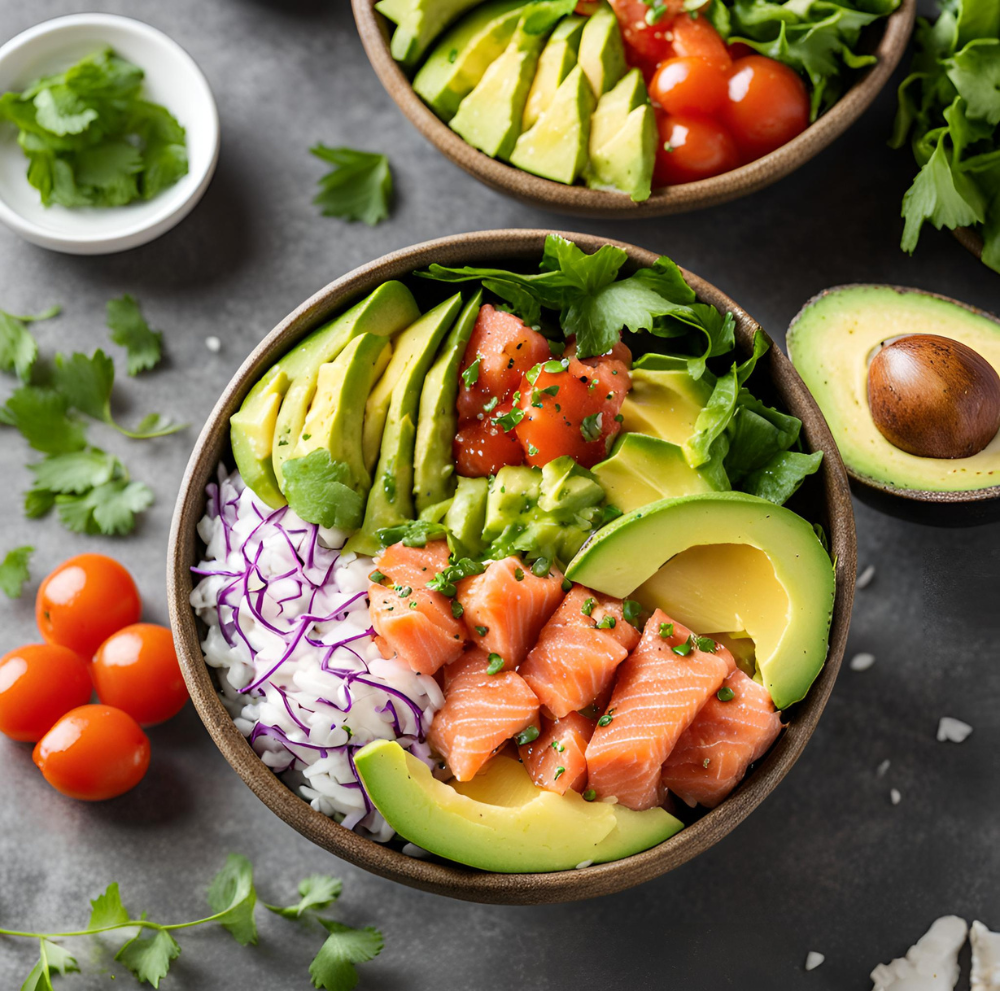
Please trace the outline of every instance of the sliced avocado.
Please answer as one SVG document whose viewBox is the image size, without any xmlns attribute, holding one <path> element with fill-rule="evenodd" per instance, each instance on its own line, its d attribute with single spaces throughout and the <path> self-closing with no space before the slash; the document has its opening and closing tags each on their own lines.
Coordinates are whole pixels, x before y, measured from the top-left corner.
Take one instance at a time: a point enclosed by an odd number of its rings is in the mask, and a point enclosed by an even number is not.
<svg viewBox="0 0 1000 991">
<path fill-rule="evenodd" d="M 354 336 L 363 333 L 392 335 L 419 317 L 419 310 L 410 290 L 399 281 L 388 281 L 345 313 L 314 331 L 278 361 L 258 380 L 231 421 L 231 438 L 234 457 L 245 483 L 266 503 L 276 509 L 285 503 L 272 463 L 273 452 L 290 447 L 298 436 L 314 391 L 316 374 L 320 365 L 333 359 Z M 286 411 L 286 407 L 299 411 L 294 418 Z"/>
<path fill-rule="evenodd" d="M 631 596 L 648 608 L 660 608 L 695 631 L 747 635 L 754 641 L 758 680 L 767 688 L 776 707 L 782 710 L 805 696 L 825 662 L 835 591 L 834 566 L 810 524 L 793 512 L 742 492 L 700 494 L 659 501 L 624 515 L 603 528 L 567 568 L 567 578 L 616 597 Z"/>
<path fill-rule="evenodd" d="M 526 99 L 534 78 L 540 52 L 545 42 L 545 34 L 530 34 L 523 30 L 523 18 L 503 54 L 489 66 L 479 83 L 462 101 L 449 126 L 467 142 L 492 157 L 507 160 L 512 152 L 521 130 Z"/>
<path fill-rule="evenodd" d="M 334 361 L 322 365 L 318 371 L 316 392 L 301 433 L 286 464 L 306 456 L 316 449 L 326 448 L 333 462 L 341 462 L 347 466 L 354 491 L 366 496 L 370 486 L 370 478 L 362 454 L 362 431 L 365 400 L 373 383 L 388 363 L 391 346 L 387 338 L 372 334 L 365 334 L 353 339 Z"/>
<path fill-rule="evenodd" d="M 623 431 L 647 434 L 683 446 L 693 434 L 696 420 L 711 394 L 712 386 L 705 376 L 696 380 L 689 375 L 685 366 L 674 369 L 634 368 L 631 373 L 632 388 L 626 397 L 621 410 Z"/>
<path fill-rule="evenodd" d="M 576 64 L 580 40 L 586 19 L 577 15 L 571 15 L 564 18 L 557 24 L 540 56 L 537 69 L 525 106 L 522 125 L 523 131 L 528 131 L 549 107 L 560 85 Z"/>
<path fill-rule="evenodd" d="M 510 161 L 516 167 L 551 180 L 571 184 L 579 177 L 587 161 L 591 116 L 595 103 L 594 94 L 580 66 L 575 66 L 560 85 L 547 109 L 530 130 L 521 134 L 516 143 Z"/>
<path fill-rule="evenodd" d="M 454 462 L 452 450 L 457 427 L 456 401 L 459 382 L 459 368 L 479 313 L 482 295 L 479 290 L 465 307 L 453 326 L 421 388 L 414 457 L 414 500 L 419 515 L 429 507 L 450 498 L 455 492 Z"/>
<path fill-rule="evenodd" d="M 689 466 L 681 447 L 659 438 L 637 433 L 628 433 L 620 438 L 609 458 L 595 466 L 592 470 L 604 490 L 608 503 L 625 513 L 663 499 L 716 490 L 717 479 L 710 473 Z"/>
<path fill-rule="evenodd" d="M 604 493 L 595 475 L 575 462 L 571 456 L 562 456 L 549 462 L 541 469 L 542 475 L 537 505 L 541 511 L 553 514 L 562 519 L 570 519 L 576 514 L 600 503 L 604 498 Z"/>
<path fill-rule="evenodd" d="M 483 537 L 489 488 L 487 478 L 470 478 L 459 476 L 457 480 L 457 488 L 443 519 L 444 524 L 457 540 L 476 556 L 481 556 L 486 546 Z"/>
<path fill-rule="evenodd" d="M 411 348 L 410 359 L 395 384 L 391 397 L 376 469 L 373 476 L 362 529 L 347 543 L 348 550 L 373 555 L 382 547 L 377 537 L 378 530 L 415 518 L 413 499 L 413 464 L 416 429 L 421 387 L 441 343 L 453 324 L 462 306 L 462 298 L 459 292 L 428 312 L 402 335 L 408 337 L 407 346 Z M 402 336 L 392 360 L 397 357 L 403 346 Z M 382 378 L 393 366 L 391 361 Z"/>
<path fill-rule="evenodd" d="M 478 84 L 489 65 L 499 57 L 511 39 L 526 0 L 493 0 L 473 10 L 442 37 L 414 78 L 413 88 L 445 122 L 454 116 L 461 101 Z"/>
<path fill-rule="evenodd" d="M 465 12 L 477 4 L 481 0 L 380 0 L 375 6 L 378 11 L 397 25 L 393 33 L 390 47 L 393 58 L 409 70 L 415 68 L 424 53 L 440 33 Z"/>
<path fill-rule="evenodd" d="M 483 538 L 488 543 L 497 537 L 509 526 L 518 522 L 520 518 L 536 506 L 541 490 L 542 473 L 540 469 L 523 466 L 505 466 L 498 471 L 489 489 Z"/>
<path fill-rule="evenodd" d="M 568 870 L 592 862 L 605 862 L 650 847 L 676 833 L 683 825 L 661 808 L 620 817 L 619 806 L 587 801 L 571 789 L 564 796 L 533 787 L 523 766 L 511 758 L 498 755 L 470 782 L 458 788 L 434 778 L 428 767 L 394 742 L 381 740 L 366 745 L 355 756 L 356 769 L 373 803 L 390 825 L 404 838 L 441 857 L 476 868 L 506 873 Z"/>
<path fill-rule="evenodd" d="M 601 97 L 592 119 L 589 147 L 589 161 L 585 174 L 590 188 L 610 188 L 626 193 L 636 202 L 644 200 L 650 196 L 658 135 L 655 119 L 640 69 L 632 69 L 615 86 Z"/>
<path fill-rule="evenodd" d="M 1000 322 L 948 300 L 914 290 L 875 285 L 856 285 L 827 290 L 804 307 L 790 326 L 787 338 L 789 357 L 822 410 L 847 467 L 858 477 L 903 490 L 951 492 L 981 489 L 1000 484 L 1000 432 L 975 456 L 947 459 L 915 456 L 893 445 L 876 427 L 868 402 L 868 368 L 874 354 L 888 341 L 915 333 L 935 335 L 955 340 L 975 350 L 1000 374 Z"/>
<path fill-rule="evenodd" d="M 607 1 L 603 0 L 589 19 L 582 33 L 578 55 L 578 61 L 589 81 L 596 97 L 600 97 L 614 86 L 625 75 L 628 68 L 625 57 L 624 45 L 616 14 Z"/>
</svg>

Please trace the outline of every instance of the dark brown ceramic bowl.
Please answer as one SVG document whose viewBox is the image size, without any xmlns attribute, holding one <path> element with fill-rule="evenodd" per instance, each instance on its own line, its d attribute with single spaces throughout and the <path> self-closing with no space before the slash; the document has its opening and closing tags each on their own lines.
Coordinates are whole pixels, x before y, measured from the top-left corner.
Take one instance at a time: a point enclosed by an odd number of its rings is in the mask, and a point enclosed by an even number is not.
<svg viewBox="0 0 1000 991">
<path fill-rule="evenodd" d="M 960 244 L 979 259 L 981 260 L 984 247 L 984 241 L 982 236 L 978 230 L 966 227 L 960 227 L 953 230 L 953 234 Z"/>
<path fill-rule="evenodd" d="M 964 527 L 991 523 L 1000 521 L 1000 485 L 975 490 L 948 492 L 901 489 L 859 473 L 845 465 L 853 492 L 862 501 L 879 511 L 911 522 L 940 527 Z M 1000 324 L 1000 318 L 989 312 L 944 295 L 907 287 L 883 286 L 900 292 L 917 293 L 943 300 Z M 810 299 L 793 319 L 789 327 L 789 331 L 809 307 L 829 293 L 854 286 L 838 286 L 828 288 Z M 966 229 L 961 229 L 974 237 L 979 236 Z"/>
<path fill-rule="evenodd" d="M 829 111 L 789 143 L 760 159 L 719 176 L 681 185 L 655 189 L 648 200 L 634 204 L 627 195 L 562 184 L 536 176 L 493 159 L 471 146 L 441 121 L 413 90 L 410 80 L 392 57 L 389 46 L 389 22 L 374 9 L 374 0 L 352 0 L 355 18 L 365 50 L 381 82 L 411 123 L 450 160 L 493 189 L 541 208 L 572 215 L 617 218 L 656 216 L 686 212 L 727 202 L 761 189 L 785 176 L 815 156 L 859 118 L 885 84 L 903 55 L 914 24 L 916 0 L 903 0 L 897 10 L 884 21 L 873 24 L 866 42 L 879 61 L 858 76 L 856 82 Z"/>
<path fill-rule="evenodd" d="M 562 873 L 506 874 L 483 872 L 443 861 L 414 859 L 362 837 L 312 809 L 261 762 L 221 704 L 202 655 L 198 625 L 188 601 L 192 586 L 190 570 L 202 551 L 195 527 L 205 510 L 205 488 L 221 459 L 229 459 L 229 419 L 259 376 L 306 333 L 388 279 L 403 278 L 434 261 L 443 264 L 538 264 L 547 232 L 538 230 L 504 230 L 452 236 L 398 251 L 362 267 L 330 283 L 279 323 L 244 362 L 213 410 L 195 446 L 182 483 L 172 523 L 168 561 L 168 600 L 177 653 L 196 709 L 222 753 L 258 797 L 277 815 L 324 849 L 367 870 L 417 888 L 467 900 L 496 903 L 531 904 L 575 900 L 619 891 L 672 870 L 713 845 L 743 820 L 774 789 L 800 755 L 815 728 L 832 689 L 844 654 L 854 589 L 856 558 L 854 523 L 847 475 L 825 420 L 789 361 L 773 347 L 758 365 L 754 387 L 765 400 L 779 402 L 802 420 L 805 447 L 825 452 L 821 470 L 796 495 L 796 509 L 825 527 L 836 562 L 836 598 L 827 663 L 806 699 L 792 711 L 788 728 L 772 751 L 730 798 L 672 839 L 648 851 L 617 862 Z M 734 313 L 739 350 L 748 354 L 757 323 L 721 291 L 696 276 L 684 272 L 702 300 Z M 653 264 L 656 254 L 622 243 L 629 256 L 627 270 Z M 608 242 L 590 235 L 565 234 L 590 253 Z M 786 842 L 796 842 L 791 825 Z"/>
</svg>

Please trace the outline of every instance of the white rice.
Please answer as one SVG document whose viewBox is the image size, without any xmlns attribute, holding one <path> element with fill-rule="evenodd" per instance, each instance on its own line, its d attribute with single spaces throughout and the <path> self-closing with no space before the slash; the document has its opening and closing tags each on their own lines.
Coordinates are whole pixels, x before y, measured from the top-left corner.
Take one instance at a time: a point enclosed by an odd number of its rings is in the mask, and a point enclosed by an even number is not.
<svg viewBox="0 0 1000 991">
<path fill-rule="evenodd" d="M 236 473 L 228 476 L 220 465 L 219 484 L 208 486 L 208 509 L 197 529 L 206 546 L 205 558 L 196 570 L 204 576 L 191 594 L 191 605 L 209 628 L 202 644 L 207 664 L 217 670 L 220 695 L 234 721 L 266 765 L 279 774 L 317 810 L 382 843 L 392 838 L 393 831 L 370 803 L 353 769 L 353 752 L 375 739 L 392 739 L 431 766 L 425 735 L 434 713 L 444 702 L 435 679 L 417 674 L 400 661 L 383 659 L 371 636 L 367 592 L 373 559 L 339 552 L 348 534 L 307 524 L 287 507 L 274 511 L 261 502 Z"/>
</svg>

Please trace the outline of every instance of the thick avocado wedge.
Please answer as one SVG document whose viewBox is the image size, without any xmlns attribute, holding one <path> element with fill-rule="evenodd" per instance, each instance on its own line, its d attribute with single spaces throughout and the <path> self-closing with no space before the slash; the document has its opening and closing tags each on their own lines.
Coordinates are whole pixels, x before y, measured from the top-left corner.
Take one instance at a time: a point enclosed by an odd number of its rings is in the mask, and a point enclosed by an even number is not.
<svg viewBox="0 0 1000 991">
<path fill-rule="evenodd" d="M 414 91 L 446 122 L 452 118 L 462 100 L 478 84 L 489 65 L 499 57 L 511 39 L 526 0 L 493 0 L 471 11 L 443 36 L 416 75 L 413 82 Z"/>
<path fill-rule="evenodd" d="M 481 0 L 380 0 L 375 6 L 378 11 L 397 25 L 393 32 L 390 47 L 393 58 L 409 70 L 415 68 L 422 56 L 440 33 L 450 24 L 468 10 L 476 5 Z"/>
<path fill-rule="evenodd" d="M 602 529 L 568 566 L 567 577 L 613 596 L 635 598 L 648 608 L 659 608 L 701 634 L 747 634 L 754 640 L 757 677 L 769 691 L 776 707 L 782 709 L 802 699 L 825 663 L 835 590 L 834 566 L 809 523 L 791 511 L 745 493 L 731 492 L 694 495 L 661 501 L 626 514 Z"/>
<path fill-rule="evenodd" d="M 854 475 L 879 487 L 897 490 L 948 492 L 970 491 L 1000 485 L 1000 433 L 982 451 L 970 457 L 947 459 L 914 456 L 893 445 L 877 430 L 868 405 L 867 377 L 870 360 L 885 341 L 916 333 L 946 337 L 971 347 L 1000 373 L 1000 322 L 950 300 L 921 292 L 875 285 L 855 285 L 828 290 L 806 305 L 792 323 L 787 336 L 788 355 L 824 413 L 844 461 Z M 958 506 L 946 505 L 951 517 L 939 516 L 937 522 L 954 521 Z"/>
<path fill-rule="evenodd" d="M 238 412 L 231 419 L 231 440 L 235 461 L 245 482 L 264 502 L 276 509 L 285 503 L 274 465 L 288 457 L 299 435 L 315 391 L 317 373 L 321 365 L 334 359 L 355 336 L 365 333 L 391 336 L 418 318 L 419 310 L 410 290 L 401 282 L 391 281 L 381 285 L 367 297 L 338 317 L 313 332 L 272 366 L 253 387 Z"/>
<path fill-rule="evenodd" d="M 662 499 L 728 489 L 723 471 L 721 480 L 716 472 L 706 472 L 699 468 L 690 468 L 681 447 L 659 438 L 643 434 L 629 433 L 622 436 L 616 444 L 611 456 L 591 469 L 605 492 L 608 503 L 626 513 Z"/>
<path fill-rule="evenodd" d="M 571 15 L 564 18 L 557 24 L 540 56 L 536 73 L 528 95 L 524 111 L 522 126 L 523 131 L 528 131 L 549 107 L 560 85 L 576 64 L 580 40 L 586 19 L 577 15 Z"/>
<path fill-rule="evenodd" d="M 589 19 L 582 33 L 578 55 L 578 61 L 589 81 L 594 93 L 598 98 L 615 86 L 628 70 L 622 37 L 616 14 L 607 1 L 603 0 Z"/>
<path fill-rule="evenodd" d="M 650 847 L 675 834 L 683 825 L 661 808 L 623 816 L 615 805 L 586 801 L 572 790 L 562 796 L 534 787 L 522 765 L 509 757 L 497 756 L 474 780 L 457 788 L 435 779 L 426 765 L 391 741 L 374 741 L 355 754 L 355 765 L 370 799 L 392 827 L 406 839 L 442 857 L 471 867 L 505 873 L 559 871 L 620 858 Z"/>
<path fill-rule="evenodd" d="M 459 382 L 459 369 L 478 316 L 483 294 L 480 290 L 465 306 L 448 335 L 434 364 L 429 371 L 421 389 L 414 457 L 414 499 L 418 514 L 454 495 L 456 486 L 454 461 L 452 450 L 457 427 L 456 400 Z"/>
<path fill-rule="evenodd" d="M 326 449 L 332 463 L 345 465 L 347 471 L 344 483 L 361 496 L 366 497 L 370 487 L 370 478 L 362 454 L 362 433 L 364 404 L 372 384 L 388 363 L 391 346 L 388 338 L 372 334 L 365 334 L 353 339 L 334 361 L 322 365 L 318 371 L 316 393 L 300 435 L 285 466 L 291 474 L 291 464 L 319 449 Z M 291 508 L 308 521 L 315 522 L 298 506 L 293 486 L 285 486 Z M 354 526 L 361 525 L 358 517 Z"/>
<path fill-rule="evenodd" d="M 677 368 L 636 367 L 631 371 L 632 387 L 621 408 L 622 431 L 647 434 L 683 447 L 693 434 L 698 416 L 711 395 L 712 387 L 707 375 L 697 380 L 690 377 L 685 365 Z"/>
<path fill-rule="evenodd" d="M 525 103 L 535 74 L 540 52 L 546 41 L 546 34 L 528 34 L 521 23 L 501 56 L 489 66 L 479 83 L 461 102 L 449 126 L 467 142 L 491 157 L 507 160 L 512 152 L 521 130 Z"/>
<path fill-rule="evenodd" d="M 531 129 L 521 134 L 516 143 L 510 161 L 516 167 L 551 180 L 572 184 L 581 174 L 587 161 L 591 116 L 595 103 L 595 97 L 581 67 L 576 65 L 560 85 L 548 107 Z"/>
<path fill-rule="evenodd" d="M 412 336 L 407 343 L 412 348 L 410 358 L 395 384 L 390 401 L 376 469 L 372 477 L 372 485 L 365 511 L 363 527 L 348 542 L 347 548 L 358 553 L 374 554 L 382 547 L 377 537 L 377 530 L 415 518 L 413 499 L 414 446 L 421 388 L 442 340 L 451 328 L 462 306 L 462 294 L 456 294 L 426 314 L 404 334 Z M 394 357 L 399 354 L 403 345 L 401 341 Z M 391 361 L 382 378 L 393 366 Z"/>
<path fill-rule="evenodd" d="M 289 374 L 292 378 L 274 422 L 273 441 L 269 454 L 270 472 L 280 490 L 285 491 L 280 467 L 292 454 L 316 391 L 316 382 L 320 366 L 332 361 L 356 337 L 362 334 L 374 334 L 387 339 L 412 323 L 421 315 L 412 294 L 401 281 L 385 283 L 346 312 L 312 334 L 285 358 L 296 357 L 289 367 Z M 234 430 L 237 419 L 233 417 Z"/>
<path fill-rule="evenodd" d="M 476 478 L 458 477 L 455 494 L 448 507 L 443 519 L 444 524 L 452 535 L 473 555 L 477 557 L 482 555 L 486 547 L 483 537 L 489 488 L 488 478 Z"/>
<path fill-rule="evenodd" d="M 627 194 L 635 201 L 643 201 L 650 196 L 658 135 L 655 118 L 640 70 L 633 68 L 615 86 L 601 97 L 593 116 L 589 145 L 589 160 L 586 172 L 587 183 L 592 188 L 614 189 Z"/>
</svg>

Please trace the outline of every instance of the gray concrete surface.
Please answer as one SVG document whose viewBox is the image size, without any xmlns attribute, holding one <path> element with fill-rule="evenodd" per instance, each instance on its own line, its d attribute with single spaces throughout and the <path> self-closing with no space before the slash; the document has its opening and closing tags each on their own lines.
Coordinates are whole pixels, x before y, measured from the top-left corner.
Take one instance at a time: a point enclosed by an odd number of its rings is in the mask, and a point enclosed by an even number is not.
<svg viewBox="0 0 1000 991">
<path fill-rule="evenodd" d="M 191 709 L 153 733 L 154 763 L 142 787 L 118 801 L 91 806 L 62 799 L 38 777 L 27 747 L 0 740 L 0 926 L 56 929 L 85 921 L 88 898 L 118 879 L 128 905 L 165 921 L 197 917 L 207 880 L 233 849 L 253 858 L 263 898 L 289 897 L 302 875 L 332 871 L 345 879 L 340 918 L 384 929 L 386 952 L 363 970 L 362 987 L 371 989 L 644 988 L 863 991 L 872 965 L 903 952 L 940 913 L 955 912 L 1000 928 L 997 759 L 1000 527 L 944 532 L 896 522 L 858 506 L 859 560 L 878 568 L 874 583 L 858 595 L 849 652 L 872 651 L 878 660 L 865 674 L 845 670 L 814 740 L 782 786 L 742 827 L 696 862 L 640 889 L 594 902 L 543 908 L 476 907 L 407 890 L 338 862 L 299 837 L 259 804 L 219 755 Z M 36 579 L 21 602 L 0 601 L 0 651 L 35 638 L 31 600 L 38 578 L 70 554 L 99 548 L 123 560 L 139 580 L 149 620 L 163 621 L 166 535 L 176 489 L 198 427 L 244 355 L 285 313 L 332 278 L 391 249 L 447 233 L 503 226 L 538 226 L 599 232 L 663 251 L 731 293 L 778 338 L 802 303 L 826 285 L 880 280 L 939 291 L 997 310 L 1000 282 L 946 234 L 929 231 L 913 260 L 899 252 L 899 202 L 913 172 L 910 157 L 885 147 L 895 102 L 890 87 L 848 135 L 789 179 L 739 203 L 692 215 L 648 222 L 590 222 L 537 212 L 490 192 L 441 158 L 404 120 L 369 70 L 345 0 L 119 0 L 0 0 L 0 41 L 47 17 L 94 8 L 133 15 L 166 30 L 192 53 L 212 83 L 222 116 L 223 150 L 216 180 L 196 212 L 160 241 L 124 255 L 86 259 L 46 253 L 0 228 L 0 307 L 17 313 L 63 303 L 65 316 L 37 328 L 44 349 L 91 349 L 105 342 L 104 302 L 125 290 L 139 297 L 152 324 L 165 330 L 168 358 L 160 371 L 116 389 L 115 408 L 124 418 L 154 409 L 191 420 L 187 434 L 142 444 L 91 431 L 156 490 L 157 502 L 131 538 L 114 542 L 70 536 L 53 520 L 24 522 L 18 494 L 29 485 L 26 450 L 14 435 L 0 432 L 0 548 L 33 542 Z M 222 931 L 191 933 L 164 989 L 304 989 L 316 934 L 294 935 L 288 923 L 263 917 L 261 946 L 242 950 Z M 306 153 L 316 140 L 385 150 L 395 166 L 399 200 L 392 220 L 372 230 L 320 217 L 310 201 L 322 166 Z M 59 981 L 68 988 L 128 987 L 131 978 L 83 943 L 76 945 L 91 974 Z M 33 946 L 0 938 L 0 991 L 17 991 L 35 958 Z M 935 729 L 942 714 L 964 718 L 976 731 L 963 745 L 936 743 Z M 820 970 L 803 972 L 809 949 L 827 954 Z M 209 334 L 223 341 L 218 355 L 204 347 Z M 883 779 L 875 769 L 886 758 L 893 764 Z"/>
</svg>

